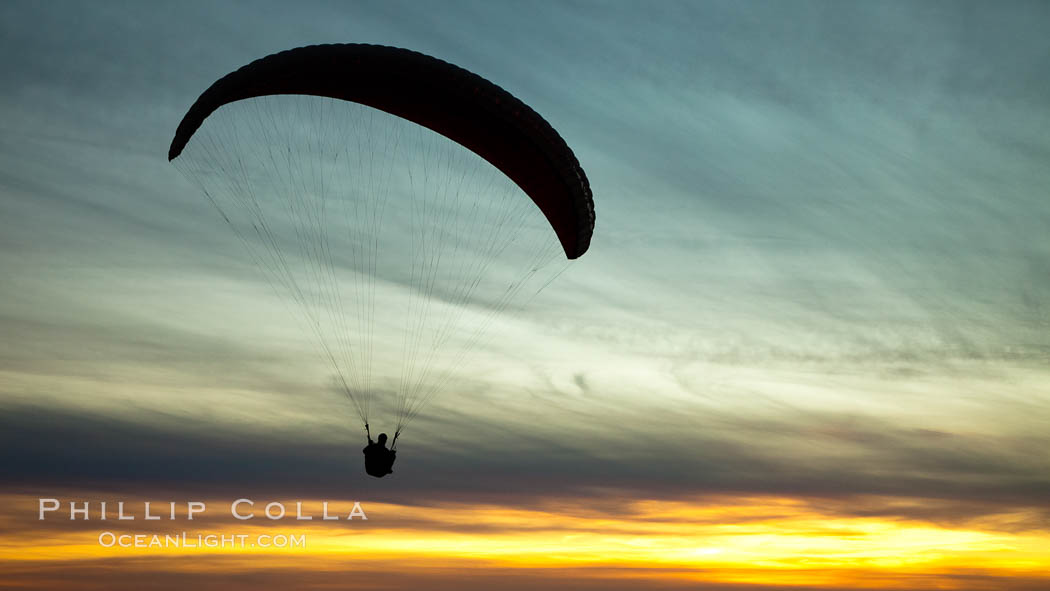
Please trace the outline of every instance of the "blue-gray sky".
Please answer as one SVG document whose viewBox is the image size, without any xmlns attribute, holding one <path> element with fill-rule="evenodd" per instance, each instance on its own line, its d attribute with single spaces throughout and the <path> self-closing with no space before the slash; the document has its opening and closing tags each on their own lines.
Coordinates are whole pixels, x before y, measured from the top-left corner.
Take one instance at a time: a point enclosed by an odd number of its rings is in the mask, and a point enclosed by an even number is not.
<svg viewBox="0 0 1050 591">
<path fill-rule="evenodd" d="M 167 144 L 184 110 L 214 79 L 256 58 L 289 47 L 328 42 L 363 42 L 408 47 L 456 63 L 498 83 L 545 115 L 574 149 L 593 186 L 598 219 L 591 250 L 543 294 L 542 312 L 524 316 L 514 338 L 495 339 L 489 351 L 506 361 L 477 380 L 476 390 L 447 393 L 434 403 L 404 442 L 400 482 L 386 494 L 419 500 L 421 490 L 463 499 L 502 494 L 534 500 L 550 494 L 603 491 L 643 498 L 726 492 L 816 495 L 915 494 L 975 504 L 957 515 L 979 513 L 983 504 L 1044 506 L 1050 477 L 1046 428 L 1050 414 L 1050 200 L 1050 108 L 1050 9 L 1045 3 L 895 2 L 426 3 L 364 2 L 266 3 L 6 2 L 0 8 L 0 49 L 4 57 L 0 90 L 0 397 L 5 479 L 20 487 L 52 485 L 275 485 L 258 470 L 278 462 L 291 489 L 357 486 L 358 425 L 292 322 L 236 250 L 215 211 L 166 160 Z"/>
</svg>

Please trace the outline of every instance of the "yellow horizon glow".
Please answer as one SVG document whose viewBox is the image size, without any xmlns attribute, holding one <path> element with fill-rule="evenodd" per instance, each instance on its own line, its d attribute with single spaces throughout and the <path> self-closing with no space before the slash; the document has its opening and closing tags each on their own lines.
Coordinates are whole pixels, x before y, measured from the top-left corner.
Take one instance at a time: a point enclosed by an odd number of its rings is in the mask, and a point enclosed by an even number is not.
<svg viewBox="0 0 1050 591">
<path fill-rule="evenodd" d="M 236 521 L 226 511 L 231 500 L 209 501 L 209 515 L 199 521 L 141 521 L 141 503 L 136 521 L 70 521 L 60 512 L 48 516 L 47 527 L 33 528 L 26 517 L 36 522 L 36 497 L 7 495 L 4 506 L 17 510 L 4 518 L 6 524 L 21 523 L 21 531 L 6 526 L 0 537 L 0 562 L 45 564 L 56 561 L 136 557 L 141 565 L 157 565 L 167 557 L 194 555 L 215 559 L 179 569 L 224 569 L 236 564 L 246 567 L 330 570 L 340 557 L 352 556 L 357 565 L 393 563 L 422 569 L 442 567 L 584 569 L 596 578 L 613 576 L 608 569 L 630 569 L 633 576 L 744 584 L 779 584 L 895 588 L 895 581 L 917 576 L 938 578 L 938 588 L 964 588 L 947 576 L 974 572 L 989 576 L 1044 578 L 1050 561 L 1050 532 L 1043 530 L 1011 531 L 1010 524 L 1035 516 L 1033 510 L 1002 514 L 950 526 L 903 518 L 857 517 L 822 510 L 805 500 L 774 496 L 709 499 L 705 502 L 636 501 L 603 511 L 575 502 L 526 509 L 492 505 L 443 504 L 428 507 L 361 502 L 370 520 L 320 521 L 321 500 L 302 501 L 307 513 L 314 514 L 314 521 L 296 521 L 293 514 L 277 522 L 264 519 L 260 502 L 251 521 Z M 106 548 L 97 543 L 100 531 L 155 534 L 181 532 L 225 535 L 271 533 L 306 535 L 306 548 L 265 550 L 250 548 Z M 330 502 L 331 514 L 348 515 L 353 502 Z M 293 509 L 296 501 L 276 499 Z"/>
</svg>

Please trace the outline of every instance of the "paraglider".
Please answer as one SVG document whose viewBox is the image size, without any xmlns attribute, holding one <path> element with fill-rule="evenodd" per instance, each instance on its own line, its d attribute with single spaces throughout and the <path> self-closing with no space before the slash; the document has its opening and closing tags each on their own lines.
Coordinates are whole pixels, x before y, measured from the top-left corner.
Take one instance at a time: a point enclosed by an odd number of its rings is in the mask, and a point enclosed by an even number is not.
<svg viewBox="0 0 1050 591">
<path fill-rule="evenodd" d="M 471 379 L 460 370 L 491 324 L 501 322 L 505 311 L 528 300 L 588 249 L 594 226 L 594 206 L 588 181 L 572 150 L 546 120 L 511 94 L 478 75 L 438 59 L 406 49 L 362 44 L 306 46 L 263 57 L 221 78 L 204 91 L 182 118 L 169 149 L 169 160 L 200 187 L 276 291 L 286 301 L 318 343 L 318 353 L 334 374 L 334 384 L 347 396 L 364 424 L 375 457 L 393 462 L 398 435 L 428 401 L 454 381 Z M 373 442 L 367 427 L 373 405 L 381 405 L 397 418 L 391 446 Z M 390 466 L 376 460 L 368 473 L 378 477 L 390 473 Z"/>
<path fill-rule="evenodd" d="M 369 425 L 366 423 L 366 434 L 369 444 L 362 450 L 365 456 L 365 463 L 366 473 L 375 477 L 380 478 L 393 472 L 392 466 L 396 458 L 396 450 L 386 448 L 387 434 L 381 433 L 378 437 L 378 441 L 373 441 L 370 434 Z M 395 436 L 392 446 L 397 441 Z"/>
</svg>

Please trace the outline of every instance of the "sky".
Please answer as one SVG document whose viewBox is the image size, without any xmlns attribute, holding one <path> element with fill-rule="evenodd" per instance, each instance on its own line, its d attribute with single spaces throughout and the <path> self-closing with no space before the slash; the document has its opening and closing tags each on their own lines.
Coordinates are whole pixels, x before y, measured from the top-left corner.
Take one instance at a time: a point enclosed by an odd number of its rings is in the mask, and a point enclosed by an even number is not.
<svg viewBox="0 0 1050 591">
<path fill-rule="evenodd" d="M 1046 589 L 1050 560 L 1050 238 L 1050 166 L 1049 6 L 1022 2 L 301 2 L 5 2 L 0 7 L 0 264 L 0 560 L 3 588 L 161 588 L 363 588 L 740 589 Z M 545 117 L 571 146 L 592 183 L 597 220 L 591 249 L 486 343 L 470 378 L 436 397 L 399 441 L 396 475 L 373 481 L 360 470 L 360 421 L 295 321 L 252 267 L 211 205 L 165 157 L 174 129 L 191 102 L 213 81 L 253 59 L 292 47 L 338 41 L 408 47 L 461 66 L 501 85 Z M 111 531 L 297 532 L 309 536 L 305 549 L 210 550 L 103 547 L 95 521 L 37 518 L 38 498 L 93 503 L 124 500 L 141 515 L 141 501 L 208 501 L 204 526 L 182 520 L 105 524 Z M 367 522 L 234 521 L 223 508 L 240 497 L 343 507 L 361 502 Z"/>
</svg>

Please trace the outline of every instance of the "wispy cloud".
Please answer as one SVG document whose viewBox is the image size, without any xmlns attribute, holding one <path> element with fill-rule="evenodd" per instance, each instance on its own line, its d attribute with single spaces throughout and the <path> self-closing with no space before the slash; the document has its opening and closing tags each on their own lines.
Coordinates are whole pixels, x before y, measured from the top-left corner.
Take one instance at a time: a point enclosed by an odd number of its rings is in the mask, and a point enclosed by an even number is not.
<svg viewBox="0 0 1050 591">
<path fill-rule="evenodd" d="M 1048 182 L 1047 6 L 1037 3 L 579 3 L 446 2 L 439 9 L 399 2 L 214 4 L 145 5 L 5 2 L 0 9 L 0 48 L 6 56 L 0 99 L 0 438 L 5 490 L 237 490 L 343 498 L 364 489 L 393 503 L 490 503 L 534 509 L 571 499 L 600 506 L 623 498 L 669 502 L 762 495 L 794 499 L 830 519 L 922 523 L 922 527 L 1045 533 L 1050 405 L 1050 260 Z M 549 119 L 577 153 L 594 187 L 598 221 L 592 248 L 522 313 L 506 320 L 460 378 L 405 433 L 395 479 L 371 489 L 360 471 L 358 422 L 304 333 L 246 258 L 214 209 L 164 160 L 169 139 L 186 106 L 214 79 L 253 59 L 289 47 L 322 42 L 371 42 L 410 47 L 462 65 L 503 85 Z M 53 567 L 62 584 L 132 563 L 108 560 Z M 957 569 L 936 575 L 960 589 L 1000 586 L 995 574 Z M 581 588 L 597 579 L 567 567 L 523 576 L 523 588 L 561 578 Z M 865 579 L 872 588 L 912 588 L 929 583 L 916 570 L 905 579 Z M 1011 589 L 1042 589 L 1046 582 L 1015 570 Z M 389 585 L 451 580 L 422 569 Z M 27 583 L 40 575 L 30 563 L 3 565 Z M 834 588 L 843 581 L 802 578 L 781 583 Z M 206 588 L 215 573 L 170 578 Z M 769 585 L 743 575 L 719 587 Z M 476 565 L 477 582 L 506 573 Z M 629 575 L 609 569 L 596 580 Z"/>
</svg>

